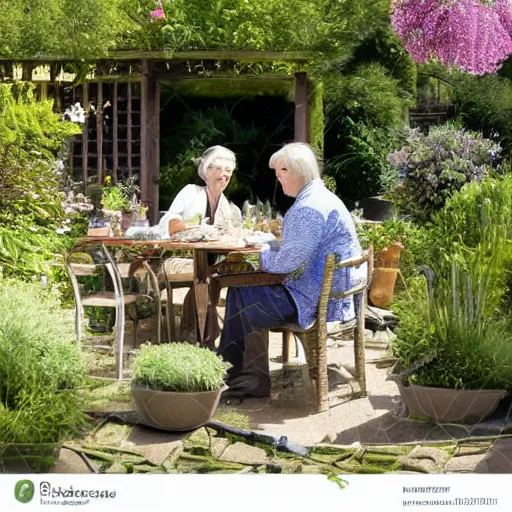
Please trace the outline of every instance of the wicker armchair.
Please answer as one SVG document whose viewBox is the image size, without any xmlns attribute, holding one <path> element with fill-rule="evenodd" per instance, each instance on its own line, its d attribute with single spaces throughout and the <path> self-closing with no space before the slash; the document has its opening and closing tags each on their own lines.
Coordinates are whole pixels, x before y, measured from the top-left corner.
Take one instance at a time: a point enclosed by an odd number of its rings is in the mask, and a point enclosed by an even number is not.
<svg viewBox="0 0 512 512">
<path fill-rule="evenodd" d="M 366 295 L 373 269 L 373 250 L 371 248 L 360 257 L 348 259 L 337 263 L 335 254 L 329 254 L 326 259 L 321 293 L 315 323 L 310 328 L 305 329 L 295 324 L 285 324 L 271 331 L 283 333 L 283 364 L 288 361 L 289 354 L 290 334 L 296 334 L 303 344 L 309 369 L 309 373 L 316 393 L 316 412 L 322 412 L 329 409 L 327 353 L 327 311 L 328 303 L 331 298 L 339 299 L 354 296 L 356 318 L 354 322 L 350 322 L 346 328 L 354 328 L 354 352 L 357 386 L 355 394 L 359 396 L 366 396 L 365 352 L 364 347 L 364 315 L 366 303 Z M 286 276 L 261 272 L 236 274 L 213 277 L 211 283 L 211 298 L 212 304 L 216 305 L 220 294 L 220 289 L 225 286 L 257 286 L 281 284 Z M 342 293 L 333 294 L 332 289 L 334 273 L 337 269 L 349 267 L 357 267 L 365 263 L 368 263 L 368 273 L 365 279 L 352 288 Z"/>
</svg>

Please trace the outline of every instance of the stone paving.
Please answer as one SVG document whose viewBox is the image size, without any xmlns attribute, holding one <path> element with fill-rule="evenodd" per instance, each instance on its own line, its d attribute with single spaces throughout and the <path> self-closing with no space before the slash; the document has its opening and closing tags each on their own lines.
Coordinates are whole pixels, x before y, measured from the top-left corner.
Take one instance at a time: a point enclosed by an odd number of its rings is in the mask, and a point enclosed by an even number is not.
<svg viewBox="0 0 512 512">
<path fill-rule="evenodd" d="M 346 401 L 321 414 L 313 414 L 304 407 L 276 407 L 267 399 L 250 399 L 237 406 L 221 406 L 213 420 L 255 432 L 284 436 L 293 442 L 308 448 L 308 455 L 303 457 L 280 451 L 268 444 L 248 443 L 246 439 L 232 435 L 219 436 L 210 428 L 202 428 L 192 433 L 178 435 L 160 431 L 138 424 L 126 384 L 114 384 L 98 390 L 92 408 L 97 411 L 95 429 L 85 438 L 64 445 L 60 458 L 52 471 L 58 473 L 106 472 L 111 473 L 181 473 L 186 472 L 209 473 L 315 473 L 332 474 L 401 472 L 410 473 L 501 473 L 512 472 L 512 425 L 509 421 L 510 403 L 505 403 L 489 420 L 473 426 L 443 425 L 407 420 L 396 384 L 388 378 L 388 370 L 378 368 L 374 361 L 385 356 L 384 346 L 377 346 L 367 349 L 367 365 L 368 397 Z M 353 360 L 351 340 L 329 340 L 329 362 L 350 368 Z M 270 356 L 272 371 L 279 369 L 280 335 L 271 336 Z"/>
</svg>

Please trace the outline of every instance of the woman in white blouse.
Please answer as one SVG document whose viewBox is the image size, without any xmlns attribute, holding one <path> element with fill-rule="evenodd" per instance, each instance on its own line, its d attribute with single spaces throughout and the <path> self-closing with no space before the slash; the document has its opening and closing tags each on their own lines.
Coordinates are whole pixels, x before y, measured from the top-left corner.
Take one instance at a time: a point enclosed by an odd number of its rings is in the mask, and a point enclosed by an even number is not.
<svg viewBox="0 0 512 512">
<path fill-rule="evenodd" d="M 200 186 L 191 184 L 186 186 L 177 194 L 168 211 L 158 223 L 162 238 L 168 238 L 178 232 L 183 231 L 186 227 L 186 222 L 200 216 L 200 221 L 207 219 L 207 223 L 220 228 L 241 222 L 241 211 L 234 204 L 229 202 L 223 192 L 229 184 L 236 165 L 236 158 L 233 152 L 223 146 L 213 146 L 205 151 L 198 161 L 198 175 L 205 182 L 206 186 Z M 194 295 L 190 289 L 184 301 L 181 320 L 181 329 L 183 335 L 187 331 L 195 340 L 194 323 L 196 317 Z M 165 261 L 163 271 L 170 274 L 193 273 L 193 259 L 170 258 Z M 218 334 L 218 327 L 215 315 L 212 315 L 213 322 L 208 321 L 205 340 L 213 342 Z M 216 263 L 214 259 L 210 264 Z"/>
<path fill-rule="evenodd" d="M 229 202 L 223 193 L 230 181 L 236 165 L 236 158 L 233 152 L 222 146 L 213 146 L 205 151 L 198 163 L 198 174 L 207 186 L 189 185 L 185 186 L 176 196 L 168 211 L 161 219 L 159 225 L 162 237 L 166 238 L 186 228 L 185 223 L 200 215 L 201 220 L 206 219 L 208 223 L 218 227 L 222 227 L 241 220 L 241 212 L 234 204 Z"/>
</svg>

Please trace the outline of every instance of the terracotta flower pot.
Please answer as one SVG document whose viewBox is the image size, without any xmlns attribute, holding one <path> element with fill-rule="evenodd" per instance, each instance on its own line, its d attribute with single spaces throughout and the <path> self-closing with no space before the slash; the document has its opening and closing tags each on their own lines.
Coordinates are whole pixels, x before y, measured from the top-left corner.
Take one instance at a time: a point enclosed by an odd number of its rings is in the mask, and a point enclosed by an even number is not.
<svg viewBox="0 0 512 512">
<path fill-rule="evenodd" d="M 460 390 L 413 385 L 407 386 L 400 384 L 398 386 L 403 399 L 408 408 L 411 415 L 427 417 L 442 423 L 455 423 L 474 424 L 480 422 L 495 411 L 501 399 L 508 394 L 503 390 Z"/>
<path fill-rule="evenodd" d="M 375 264 L 373 277 L 369 295 L 372 304 L 381 308 L 386 308 L 392 303 L 396 281 L 399 270 L 400 254 L 404 248 L 401 244 L 395 243 L 381 250 L 377 255 L 375 259 Z"/>
<path fill-rule="evenodd" d="M 194 430 L 206 424 L 213 416 L 218 406 L 221 394 L 228 386 L 224 386 L 214 391 L 198 392 L 178 392 L 158 391 L 134 384 L 131 388 L 131 393 L 136 406 L 137 413 L 144 423 L 163 430 L 180 431 Z"/>
</svg>

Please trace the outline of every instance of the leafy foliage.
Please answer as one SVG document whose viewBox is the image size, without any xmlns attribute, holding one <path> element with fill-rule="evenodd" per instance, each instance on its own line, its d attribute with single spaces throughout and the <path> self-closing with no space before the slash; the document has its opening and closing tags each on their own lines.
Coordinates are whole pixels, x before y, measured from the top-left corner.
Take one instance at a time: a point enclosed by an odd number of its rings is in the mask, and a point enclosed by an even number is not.
<svg viewBox="0 0 512 512">
<path fill-rule="evenodd" d="M 85 424 L 85 417 L 81 410 L 81 387 L 86 380 L 79 350 L 74 342 L 72 324 L 62 312 L 56 299 L 44 293 L 39 285 L 10 280 L 1 280 L 0 287 L 0 443 L 43 443 L 56 442 L 76 434 Z"/>
<path fill-rule="evenodd" d="M 263 201 L 268 199 L 275 205 L 275 175 L 268 167 L 268 159 L 284 139 L 289 139 L 292 132 L 292 116 L 287 116 L 281 121 L 280 112 L 293 112 L 292 106 L 280 98 L 270 101 L 267 97 L 265 101 L 266 115 L 256 118 L 246 114 L 254 111 L 263 104 L 255 100 L 243 100 L 246 108 L 242 110 L 241 99 L 225 101 L 224 105 L 211 107 L 190 102 L 191 107 L 184 115 L 181 123 L 162 139 L 163 155 L 162 161 L 168 160 L 168 164 L 161 169 L 161 207 L 167 208 L 174 197 L 185 185 L 191 183 L 204 184 L 197 176 L 197 169 L 192 159 L 201 155 L 205 148 L 217 144 L 223 145 L 234 151 L 237 157 L 237 167 L 225 192 L 229 199 L 240 205 L 248 198 L 254 203 L 257 196 Z M 284 200 L 279 206 L 284 205 Z"/>
<path fill-rule="evenodd" d="M 393 186 L 398 178 L 398 173 L 386 160 L 387 154 L 399 146 L 400 135 L 398 130 L 403 124 L 403 110 L 410 100 L 409 94 L 402 89 L 398 80 L 392 77 L 389 71 L 379 63 L 371 62 L 356 66 L 352 64 L 348 66 L 347 73 L 339 74 L 333 70 L 325 76 L 325 110 L 326 118 L 325 143 L 326 173 L 335 178 L 338 192 L 349 207 L 353 207 L 359 199 L 383 193 Z"/>
<path fill-rule="evenodd" d="M 493 310 L 505 306 L 505 302 L 510 303 L 510 270 L 512 263 L 512 233 L 509 220 L 512 213 L 512 176 L 508 175 L 501 179 L 488 179 L 466 185 L 463 189 L 448 200 L 444 208 L 433 219 L 433 238 L 437 241 L 432 250 L 432 257 L 438 261 L 438 265 L 443 266 L 445 275 L 453 260 L 463 268 L 468 269 L 475 265 L 484 265 L 493 280 L 489 290 L 488 303 Z"/>
<path fill-rule="evenodd" d="M 510 155 L 512 140 L 512 84 L 509 78 L 496 75 L 488 75 L 478 78 L 468 75 L 451 74 L 447 79 L 453 84 L 452 95 L 452 101 L 459 111 L 462 122 L 470 129 L 481 131 L 488 137 L 499 138 L 506 154 Z"/>
<path fill-rule="evenodd" d="M 390 190 L 398 181 L 398 171 L 391 166 L 386 159 L 386 154 L 397 146 L 397 136 L 388 129 L 369 126 L 361 121 L 355 123 L 349 118 L 345 118 L 345 124 L 346 130 L 344 139 L 346 151 L 328 159 L 326 166 L 326 173 L 335 179 L 337 190 L 350 208 L 360 199 L 381 194 Z M 342 134 L 337 134 L 341 138 Z"/>
<path fill-rule="evenodd" d="M 488 314 L 487 299 L 491 290 L 493 280 L 486 266 L 476 264 L 467 272 L 461 271 L 454 262 L 450 278 L 440 278 L 433 290 L 419 301 L 409 302 L 408 307 L 412 310 L 403 317 L 398 332 L 398 339 L 394 341 L 394 351 L 402 357 L 402 362 L 407 366 L 419 362 L 420 357 L 429 356 L 430 361 L 417 370 L 408 380 L 413 383 L 429 386 L 462 389 L 504 389 L 508 390 L 512 388 L 512 357 L 511 352 L 512 338 L 508 319 L 500 319 Z"/>
<path fill-rule="evenodd" d="M 462 130 L 450 125 L 431 128 L 427 136 L 416 130 L 412 130 L 407 138 L 406 145 L 388 156 L 388 161 L 405 175 L 404 183 L 396 189 L 391 196 L 399 210 L 403 213 L 412 215 L 417 220 L 428 220 L 432 214 L 443 206 L 447 198 L 466 183 L 483 178 L 497 165 L 501 147 L 492 141 L 483 137 L 478 133 Z"/>
<path fill-rule="evenodd" d="M 150 13 L 158 6 L 156 0 L 84 0 L 78 3 L 68 0 L 19 0 L 15 2 L 0 0 L 3 15 L 0 21 L 0 31 L 3 36 L 0 45 L 0 55 L 15 58 L 54 55 L 87 60 L 104 57 L 112 49 L 129 50 L 222 49 L 279 51 L 284 50 L 316 50 L 346 53 L 380 29 L 388 25 L 389 0 L 360 0 L 356 2 L 345 0 L 295 0 L 283 3 L 276 0 L 199 0 L 193 3 L 182 0 L 162 0 L 165 17 L 152 17 Z"/>
<path fill-rule="evenodd" d="M 0 190 L 0 262 L 5 274 L 28 276 L 42 272 L 48 261 L 63 249 L 64 240 L 59 238 L 55 231 L 64 219 L 64 211 L 61 204 L 60 181 L 60 171 L 57 156 L 67 138 L 80 131 L 78 127 L 70 123 L 62 122 L 59 116 L 52 111 L 52 102 L 36 102 L 33 97 L 31 88 L 22 89 L 16 100 L 9 85 L 0 85 Z"/>
<path fill-rule="evenodd" d="M 386 68 L 376 62 L 362 65 L 352 74 L 346 75 L 333 75 L 326 77 L 326 91 L 329 103 L 327 110 L 328 117 L 336 117 L 340 112 L 373 124 L 394 127 L 400 127 L 403 122 L 402 110 L 403 108 L 402 93 L 397 80 L 391 77 Z"/>
<path fill-rule="evenodd" d="M 373 243 L 375 255 L 384 248 L 395 243 L 400 243 L 405 247 L 400 257 L 400 265 L 401 273 L 407 278 L 416 275 L 418 266 L 428 264 L 432 264 L 434 260 L 432 248 L 435 244 L 435 239 L 431 230 L 410 221 L 398 220 L 388 220 L 378 224 L 357 224 L 358 235 L 361 245 L 366 249 Z"/>
<path fill-rule="evenodd" d="M 134 372 L 133 383 L 146 386 L 152 389 L 164 391 L 193 392 L 216 390 L 223 386 L 226 370 L 226 366 L 222 359 L 210 350 L 186 343 L 173 343 L 162 345 L 142 345 L 140 354 L 134 359 Z"/>
<path fill-rule="evenodd" d="M 428 294 L 422 278 L 409 278 L 407 292 L 400 294 L 393 308 L 401 319 L 397 339 L 393 343 L 393 350 L 409 368 L 426 356 L 435 355 L 435 359 L 416 372 L 413 381 L 427 385 L 471 389 L 487 387 L 510 388 L 512 362 L 509 357 L 511 344 L 509 319 L 506 315 L 510 308 L 512 253 L 512 234 L 509 221 L 512 207 L 512 176 L 508 175 L 503 178 L 490 178 L 468 184 L 448 199 L 443 209 L 433 216 L 429 229 L 431 243 L 425 247 L 427 254 L 424 259 L 433 268 L 436 278 L 432 293 Z"/>
<path fill-rule="evenodd" d="M 0 0 L 0 8 L 2 12 L 0 27 L 2 38 L 0 45 L 0 55 L 13 58 L 34 57 L 38 55 L 59 55 L 79 59 L 85 59 L 103 56 L 117 44 L 116 36 L 132 26 L 121 9 L 120 0 L 82 0 L 78 3 L 71 0 L 20 0 L 14 1 Z"/>
</svg>

